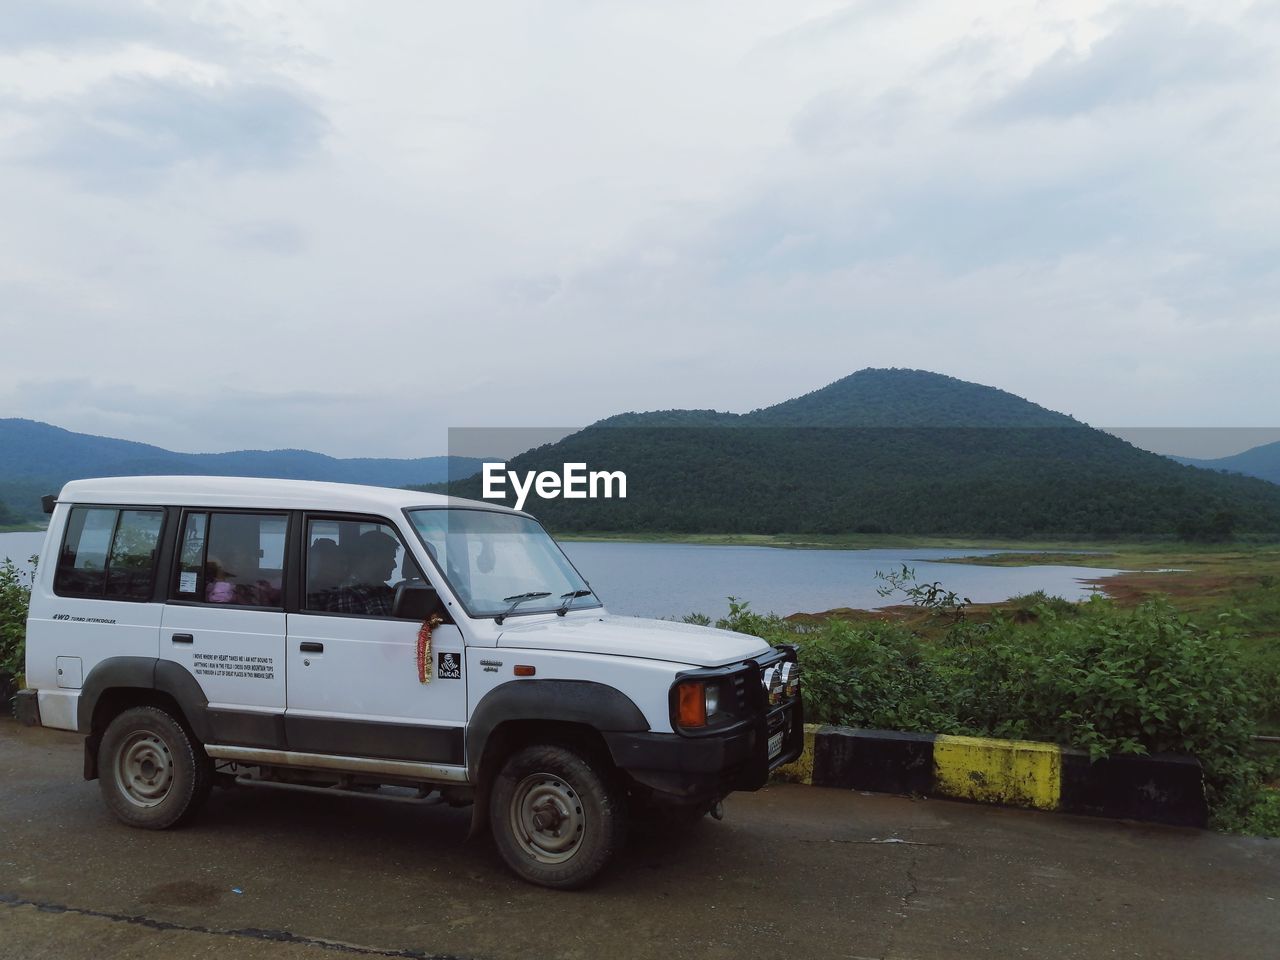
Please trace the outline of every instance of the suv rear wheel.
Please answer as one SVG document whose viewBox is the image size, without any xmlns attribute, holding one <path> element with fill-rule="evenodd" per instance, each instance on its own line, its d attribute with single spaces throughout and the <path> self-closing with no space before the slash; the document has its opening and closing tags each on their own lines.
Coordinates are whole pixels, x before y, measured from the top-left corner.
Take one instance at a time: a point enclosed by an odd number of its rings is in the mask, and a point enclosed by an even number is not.
<svg viewBox="0 0 1280 960">
<path fill-rule="evenodd" d="M 107 727 L 99 747 L 99 786 L 106 804 L 119 819 L 132 826 L 150 829 L 163 829 L 178 824 L 196 812 L 207 798 L 213 783 L 213 765 L 198 742 L 194 741 L 174 717 L 158 707 L 140 706 L 128 709 L 116 716 Z"/>
<path fill-rule="evenodd" d="M 490 824 L 502 859 L 522 878 L 542 886 L 567 889 L 585 885 L 601 871 L 625 839 L 626 820 L 622 793 L 579 752 L 564 746 L 535 745 L 511 755 L 494 781 L 490 802 Z"/>
</svg>

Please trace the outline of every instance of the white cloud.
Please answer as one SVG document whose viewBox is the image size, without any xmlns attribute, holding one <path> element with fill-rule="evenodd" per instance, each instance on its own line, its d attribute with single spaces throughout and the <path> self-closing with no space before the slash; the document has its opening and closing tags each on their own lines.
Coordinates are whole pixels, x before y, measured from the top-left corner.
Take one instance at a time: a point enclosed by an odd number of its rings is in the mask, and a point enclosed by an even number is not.
<svg viewBox="0 0 1280 960">
<path fill-rule="evenodd" d="M 1173 6 L 1139 7 L 1123 17 L 1112 31 L 1101 36 L 1084 52 L 1065 47 L 1043 62 L 988 111 L 993 118 L 1028 116 L 1068 117 L 1098 109 L 1144 103 L 1189 92 L 1193 95 L 1225 84 L 1253 79 L 1269 65 L 1254 38 L 1240 27 L 1192 17 L 1187 11 Z"/>
<path fill-rule="evenodd" d="M 6 6 L 3 28 L 0 32 L 0 50 L 77 50 L 107 47 L 143 40 L 181 47 L 208 49 L 219 47 L 222 38 L 221 31 L 210 21 L 197 19 L 178 11 L 173 4 L 143 2 L 143 0 L 37 0 L 37 2 L 16 2 Z"/>
<path fill-rule="evenodd" d="M 24 112 L 41 117 L 27 145 L 16 148 L 20 159 L 42 170 L 63 173 L 78 186 L 95 191 L 131 193 L 160 187 L 171 170 L 185 164 L 207 164 L 212 175 L 292 168 L 319 149 L 327 128 L 323 116 L 301 96 L 283 86 L 264 83 L 201 84 L 173 78 L 123 77 L 96 85 L 92 92 L 69 101 L 23 105 Z"/>
<path fill-rule="evenodd" d="M 443 451 L 446 426 L 577 424 L 622 410 L 693 406 L 747 410 L 807 391 L 866 365 L 923 367 L 1000 386 L 1095 423 L 1266 423 L 1280 402 L 1273 372 L 1280 351 L 1279 141 L 1269 133 L 1280 105 L 1275 49 L 1280 23 L 1243 4 L 1146 7 L 1102 2 L 847 4 L 753 0 L 627 4 L 380 5 L 379 11 L 281 1 L 254 5 L 82 4 L 56 19 L 28 9 L 0 45 L 0 411 L 184 449 L 303 445 L 338 455 L 414 455 Z"/>
</svg>

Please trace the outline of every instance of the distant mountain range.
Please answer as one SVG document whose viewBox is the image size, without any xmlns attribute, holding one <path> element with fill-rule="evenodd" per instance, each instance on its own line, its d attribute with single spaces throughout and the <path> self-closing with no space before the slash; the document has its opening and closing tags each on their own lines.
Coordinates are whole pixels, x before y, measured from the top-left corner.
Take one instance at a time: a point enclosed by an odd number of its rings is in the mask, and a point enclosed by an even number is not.
<svg viewBox="0 0 1280 960">
<path fill-rule="evenodd" d="M 397 487 L 443 481 L 451 475 L 478 471 L 483 461 L 473 458 L 452 458 L 442 456 L 412 459 L 351 458 L 340 459 L 304 450 L 239 451 L 223 453 L 180 453 L 141 443 L 77 433 L 36 421 L 21 419 L 0 419 L 0 509 L 7 508 L 10 519 L 33 519 L 41 516 L 39 497 L 58 490 L 68 480 L 88 477 L 134 475 L 204 475 L 270 477 L 370 484 Z"/>
<path fill-rule="evenodd" d="M 800 397 L 742 415 L 701 409 L 614 415 L 556 443 L 522 453 L 507 464 L 515 472 L 559 470 L 564 462 L 583 462 L 592 470 L 624 471 L 628 479 L 627 499 L 529 500 L 525 507 L 559 530 L 794 533 L 870 532 L 1001 537 L 1083 537 L 1178 536 L 1189 539 L 1222 539 L 1239 534 L 1280 536 L 1280 487 L 1254 478 L 1203 471 L 1137 448 L 1116 437 L 998 389 L 919 370 L 867 369 Z M 478 476 L 436 488 L 476 499 L 483 493 Z"/>
<path fill-rule="evenodd" d="M 1214 459 L 1199 459 L 1179 457 L 1172 458 L 1181 463 L 1209 470 L 1231 472 L 1264 479 L 1280 485 L 1280 442 L 1274 442 L 1249 449 L 1238 454 Z"/>
<path fill-rule="evenodd" d="M 1280 458 L 1280 444 L 1192 467 L 1146 451 L 1071 418 L 998 389 L 919 370 L 865 369 L 800 397 L 741 415 L 708 410 L 672 410 L 614 415 L 560 441 L 521 453 L 506 465 L 513 471 L 561 471 L 563 463 L 584 462 L 592 470 L 624 471 L 628 482 L 626 499 L 530 499 L 525 507 L 557 530 L 795 533 L 889 533 L 1012 538 L 1174 536 L 1190 539 L 1280 536 L 1280 485 L 1219 469 L 1266 470 L 1266 453 Z M 39 497 L 72 478 L 127 474 L 204 474 L 264 476 L 423 487 L 481 499 L 480 460 L 475 458 L 338 459 L 302 450 L 248 451 L 214 454 L 177 453 L 144 444 L 73 433 L 45 423 L 0 419 L 0 520 L 39 517 Z"/>
</svg>

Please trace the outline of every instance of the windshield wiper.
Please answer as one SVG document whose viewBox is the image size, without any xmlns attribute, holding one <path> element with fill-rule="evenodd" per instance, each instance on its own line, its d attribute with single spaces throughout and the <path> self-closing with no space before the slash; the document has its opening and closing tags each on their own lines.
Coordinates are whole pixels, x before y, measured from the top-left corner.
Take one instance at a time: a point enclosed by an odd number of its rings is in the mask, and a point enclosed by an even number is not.
<svg viewBox="0 0 1280 960">
<path fill-rule="evenodd" d="M 562 606 L 556 610 L 556 614 L 562 617 L 566 615 L 574 599 L 591 595 L 594 592 L 590 589 L 582 589 L 563 594 L 560 598 L 563 602 Z"/>
<path fill-rule="evenodd" d="M 503 602 L 507 602 L 511 604 L 509 608 L 501 614 L 495 617 L 495 623 L 500 626 L 508 615 L 509 616 L 520 604 L 529 600 L 544 598 L 552 594 L 548 591 L 540 592 L 528 592 L 503 598 Z"/>
</svg>

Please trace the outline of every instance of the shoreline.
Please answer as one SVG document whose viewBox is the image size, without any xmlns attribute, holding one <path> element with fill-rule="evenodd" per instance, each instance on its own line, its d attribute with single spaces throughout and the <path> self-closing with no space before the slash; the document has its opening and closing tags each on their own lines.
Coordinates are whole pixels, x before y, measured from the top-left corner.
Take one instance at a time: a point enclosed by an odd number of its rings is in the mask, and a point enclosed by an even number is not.
<svg viewBox="0 0 1280 960">
<path fill-rule="evenodd" d="M 993 550 L 997 553 L 980 556 L 965 555 L 930 561 L 998 566 L 1014 566 L 1055 564 L 1131 568 L 1143 566 L 1175 558 L 1195 559 L 1233 554 L 1280 551 L 1280 541 L 1240 541 L 1221 543 L 1191 543 L 1174 540 L 1015 540 L 992 538 L 865 534 L 747 534 L 725 533 L 696 534 L 667 532 L 640 533 L 599 531 L 562 533 L 551 531 L 557 541 L 596 543 L 647 543 L 702 546 L 752 546 L 802 550 L 943 549 Z"/>
<path fill-rule="evenodd" d="M 1073 566 L 1091 566 L 1120 570 L 1113 575 L 1079 579 L 1108 599 L 1125 606 L 1134 606 L 1157 595 L 1167 597 L 1177 608 L 1189 614 L 1213 612 L 1243 602 L 1238 593 L 1280 583 L 1280 545 L 1234 546 L 1159 552 L 1132 550 L 1128 553 L 1076 555 L 1051 552 L 1034 556 L 998 554 L 987 557 L 961 557 L 932 562 L 1003 566 L 1067 563 Z M 857 620 L 888 619 L 906 620 L 919 613 L 918 609 L 902 604 L 869 609 L 839 608 L 812 614 L 796 613 L 786 619 L 819 620 L 834 617 Z M 1000 609 L 1017 609 L 1009 600 L 996 603 L 970 605 L 969 612 L 980 615 Z"/>
<path fill-rule="evenodd" d="M 555 539 L 566 542 L 611 542 L 722 546 L 760 546 L 785 549 L 841 550 L 898 549 L 987 549 L 1030 555 L 1054 552 L 1064 554 L 1095 554 L 1101 551 L 1117 551 L 1129 549 L 1149 549 L 1163 546 L 1178 548 L 1179 543 L 1158 541 L 1050 540 L 1020 541 L 997 537 L 988 538 L 871 534 L 757 534 L 723 533 L 701 534 L 666 532 L 619 532 L 603 531 L 553 532 Z"/>
</svg>

